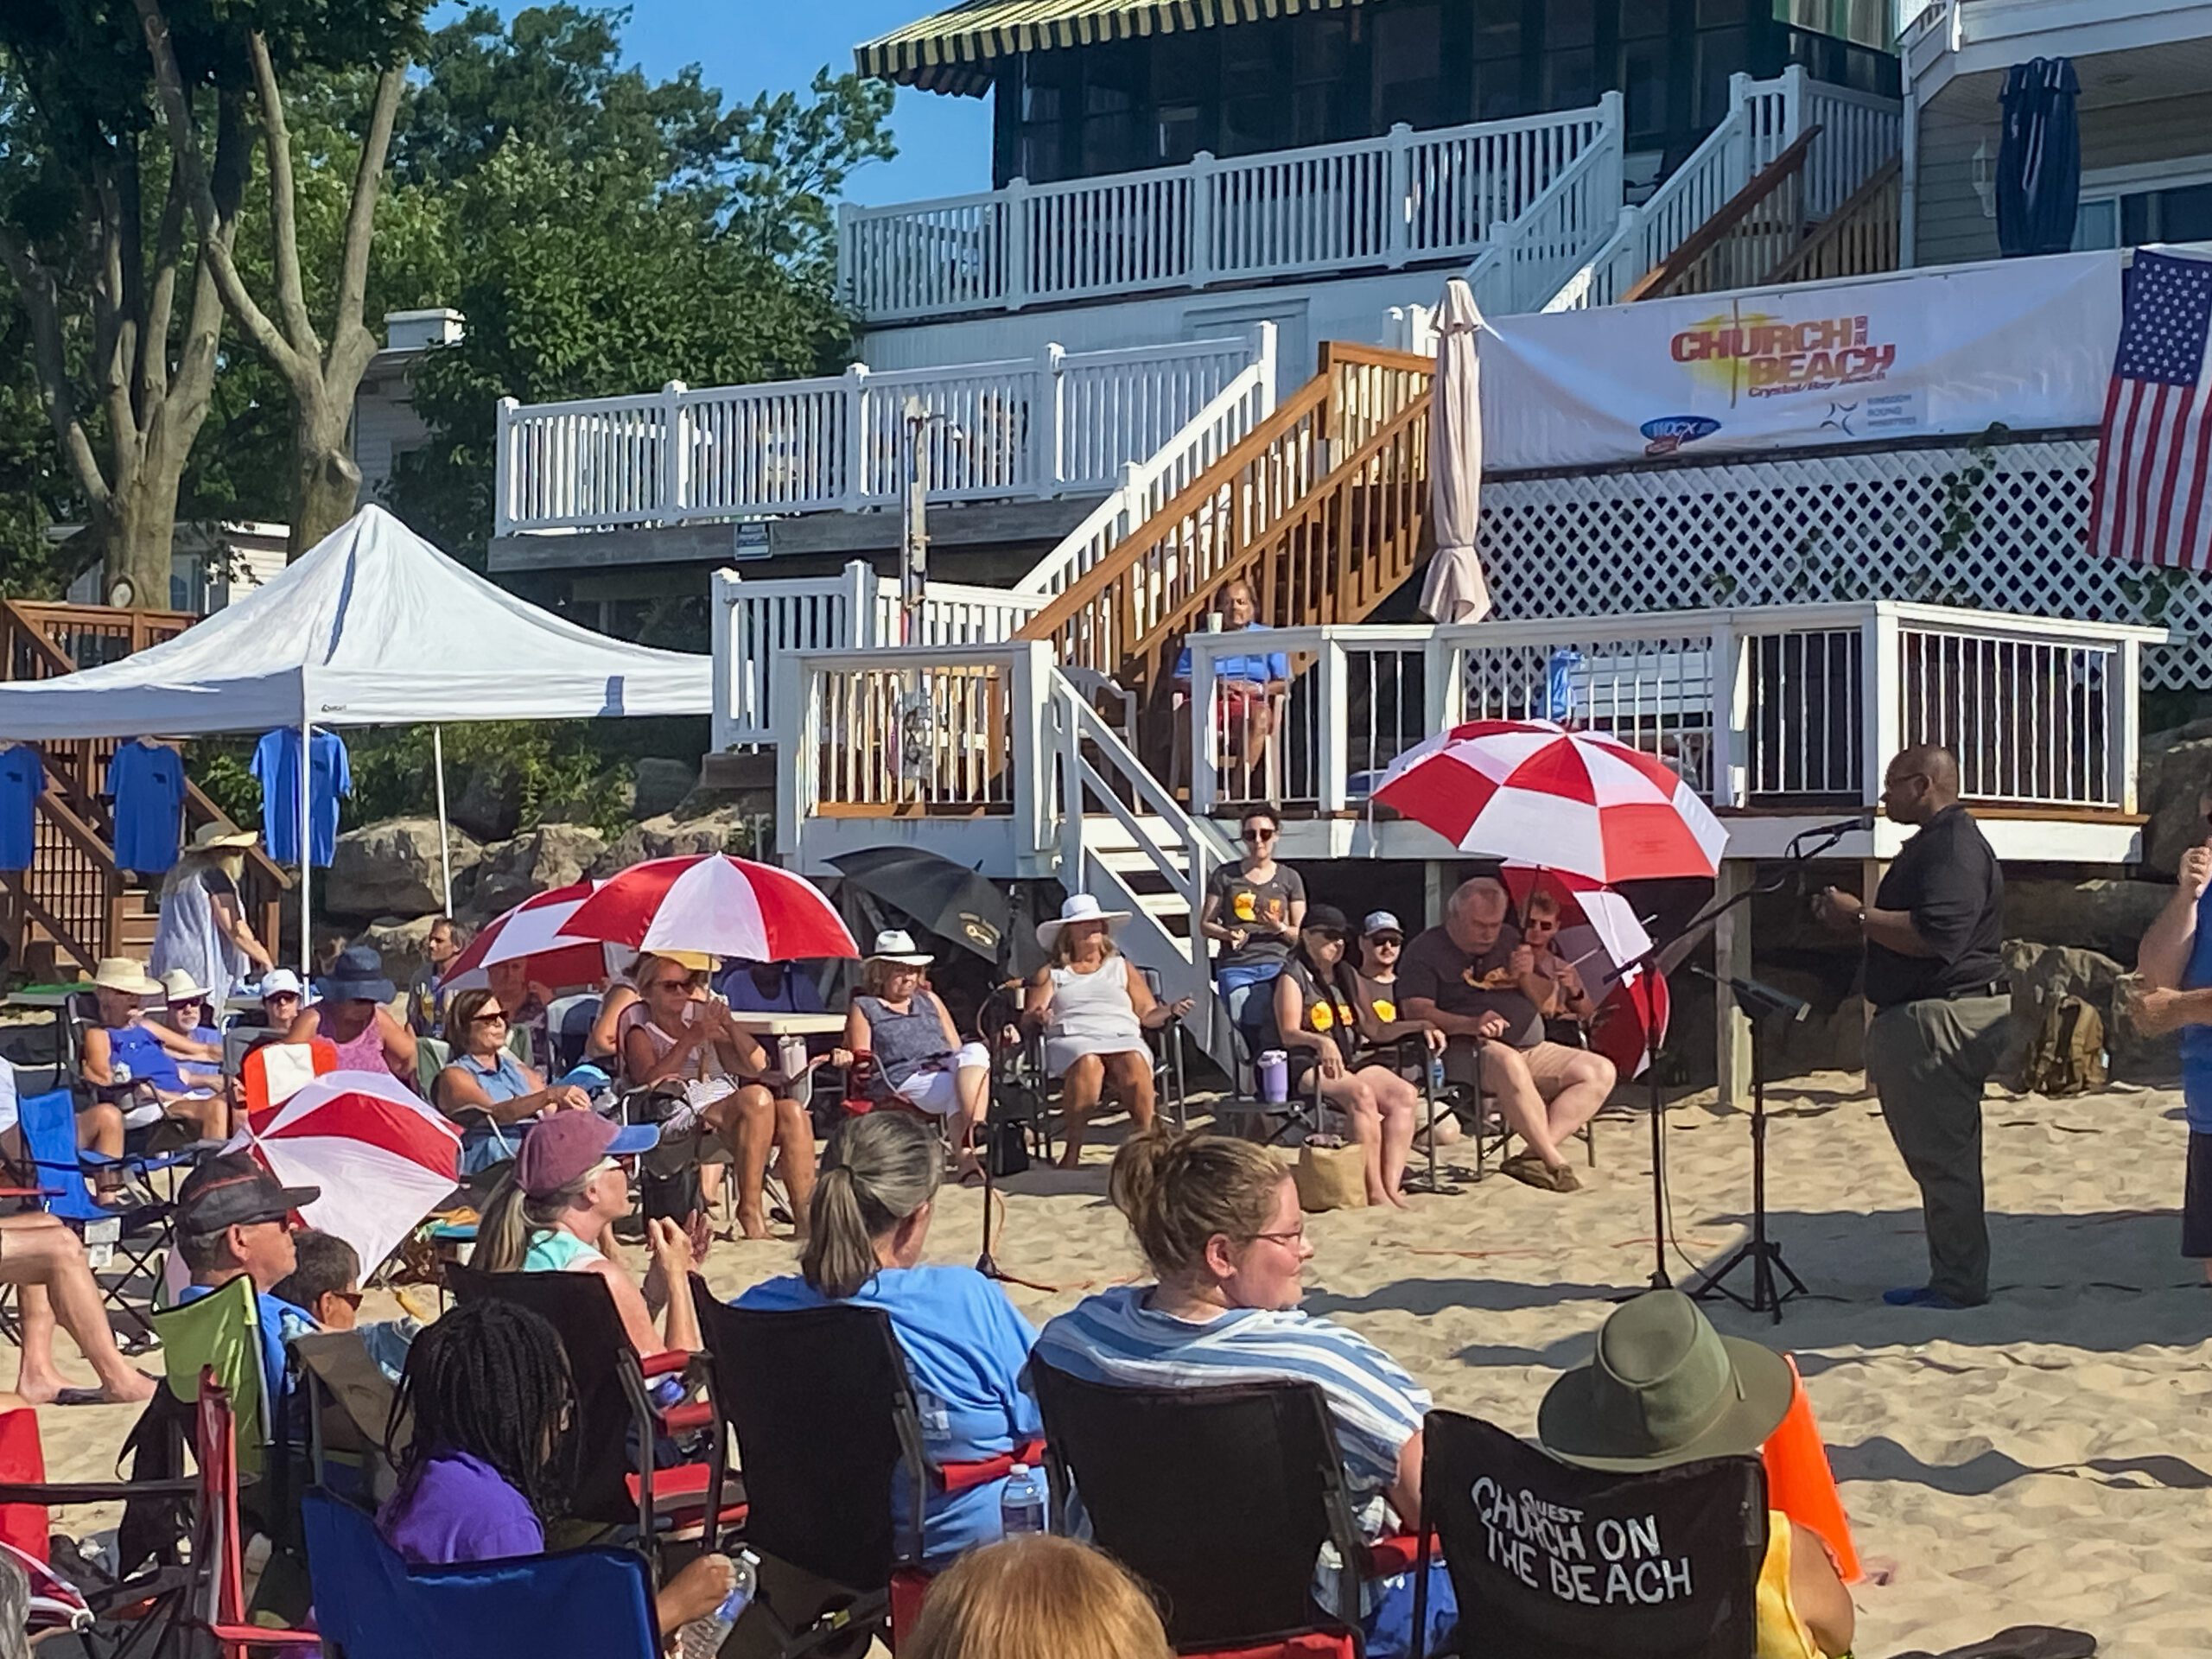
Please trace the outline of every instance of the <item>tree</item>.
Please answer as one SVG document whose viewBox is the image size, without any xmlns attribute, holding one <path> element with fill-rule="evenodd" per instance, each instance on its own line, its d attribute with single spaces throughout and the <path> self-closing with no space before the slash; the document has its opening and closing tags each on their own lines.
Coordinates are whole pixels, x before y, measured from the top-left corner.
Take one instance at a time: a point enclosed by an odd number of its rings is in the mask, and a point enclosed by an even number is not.
<svg viewBox="0 0 2212 1659">
<path fill-rule="evenodd" d="M 355 511 L 360 479 L 347 442 L 355 392 L 378 344 L 364 320 L 372 235 L 391 139 L 425 0 L 385 0 L 327 10 L 308 0 L 271 0 L 224 9 L 229 41 L 250 70 L 252 109 L 263 137 L 271 242 L 275 317 L 255 298 L 219 230 L 223 210 L 203 160 L 190 86 L 163 0 L 135 0 L 152 60 L 162 127 L 174 150 L 221 300 L 257 349 L 283 378 L 292 403 L 294 467 L 289 545 L 294 556 L 342 524 Z M 296 74 L 370 65 L 376 77 L 354 162 L 346 213 L 321 323 L 311 312 L 300 253 L 300 194 L 279 60 Z M 214 61 L 202 73 L 217 82 L 237 65 Z"/>
<path fill-rule="evenodd" d="M 145 95 L 147 61 L 133 19 L 98 0 L 12 0 L 0 10 L 0 264 L 11 281 L 43 416 L 103 558 L 105 588 L 126 582 L 137 603 L 166 605 L 179 483 L 207 413 L 218 365 L 223 310 L 207 256 L 211 248 L 228 249 L 245 178 L 249 138 L 235 91 L 207 77 L 214 145 L 202 179 L 209 211 L 197 220 L 186 207 L 182 169 L 151 126 Z M 204 63 L 209 39 L 195 31 L 179 48 L 186 60 Z"/>
</svg>

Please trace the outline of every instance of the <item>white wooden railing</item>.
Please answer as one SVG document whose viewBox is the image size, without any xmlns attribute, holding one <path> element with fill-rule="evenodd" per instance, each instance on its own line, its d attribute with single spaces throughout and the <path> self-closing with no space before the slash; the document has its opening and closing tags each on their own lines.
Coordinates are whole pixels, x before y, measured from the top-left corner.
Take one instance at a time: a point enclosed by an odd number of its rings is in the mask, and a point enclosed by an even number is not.
<svg viewBox="0 0 2212 1659">
<path fill-rule="evenodd" d="M 935 582 L 926 583 L 918 614 L 909 626 L 896 579 L 878 576 L 868 564 L 855 561 L 834 577 L 747 580 L 737 569 L 721 569 L 713 578 L 712 632 L 716 695 L 712 731 L 714 746 L 720 752 L 764 746 L 776 741 L 775 677 L 777 662 L 793 652 L 871 651 L 894 646 L 957 647 L 1007 641 L 1046 602 L 1045 597 L 1000 588 Z"/>
<path fill-rule="evenodd" d="M 1717 807 L 1862 806 L 1878 800 L 1887 759 L 1910 742 L 1942 742 L 1960 758 L 1964 797 L 1975 802 L 2130 813 L 2135 811 L 2141 648 L 2167 639 L 2161 629 L 1882 601 L 1653 613 L 1615 618 L 1486 622 L 1462 628 L 1370 625 L 1194 633 L 1186 753 L 1194 755 L 1192 810 L 1203 815 L 1262 793 L 1286 805 L 1338 813 L 1358 807 L 1389 763 L 1426 736 L 1462 719 L 1540 717 L 1603 729 L 1661 756 Z M 1248 767 L 1225 740 L 1213 662 L 1262 648 L 1287 653 L 1292 671 L 1268 753 Z"/>
<path fill-rule="evenodd" d="M 1417 132 L 1400 124 L 1384 137 L 1220 161 L 1203 152 L 1188 165 L 1033 186 L 1018 179 L 991 193 L 869 208 L 841 207 L 838 273 L 846 300 L 865 322 L 876 323 L 1300 275 L 1327 276 L 1472 257 L 1496 226 L 1517 219 L 1587 148 L 1621 143 L 1618 100 L 1610 105 Z"/>
<path fill-rule="evenodd" d="M 933 501 L 1035 499 L 1118 488 L 1127 464 L 1156 455 L 1264 360 L 1273 369 L 1271 330 L 1244 337 L 1077 353 L 1051 344 L 1035 357 L 880 373 L 857 364 L 839 376 L 735 387 L 691 389 L 675 382 L 654 394 L 527 406 L 501 400 L 498 428 L 494 534 L 664 524 L 888 505 L 899 499 L 912 403 L 929 418 L 918 429 Z"/>
</svg>

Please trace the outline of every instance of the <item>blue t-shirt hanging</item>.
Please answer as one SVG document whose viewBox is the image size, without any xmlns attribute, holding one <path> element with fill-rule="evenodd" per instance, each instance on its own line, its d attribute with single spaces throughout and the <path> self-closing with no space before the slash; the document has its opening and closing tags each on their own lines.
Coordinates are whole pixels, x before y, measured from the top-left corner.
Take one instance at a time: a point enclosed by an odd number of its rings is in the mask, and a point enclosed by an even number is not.
<svg viewBox="0 0 2212 1659">
<path fill-rule="evenodd" d="M 177 862 L 186 782 L 182 758 L 175 749 L 141 739 L 121 746 L 108 769 L 105 791 L 112 799 L 115 826 L 115 861 L 119 868 L 145 874 L 164 873 Z"/>
<path fill-rule="evenodd" d="M 0 751 L 0 870 L 18 871 L 28 869 L 34 861 L 35 802 L 45 787 L 45 775 L 38 752 L 30 746 L 17 744 Z"/>
<path fill-rule="evenodd" d="M 270 856 L 280 863 L 296 862 L 300 736 L 296 729 L 286 728 L 268 732 L 257 743 L 251 766 L 252 774 L 262 783 L 264 837 Z M 341 797 L 350 797 L 352 787 L 348 754 L 336 734 L 319 729 L 313 734 L 310 771 L 309 839 L 314 864 L 327 868 L 333 861 Z"/>
</svg>

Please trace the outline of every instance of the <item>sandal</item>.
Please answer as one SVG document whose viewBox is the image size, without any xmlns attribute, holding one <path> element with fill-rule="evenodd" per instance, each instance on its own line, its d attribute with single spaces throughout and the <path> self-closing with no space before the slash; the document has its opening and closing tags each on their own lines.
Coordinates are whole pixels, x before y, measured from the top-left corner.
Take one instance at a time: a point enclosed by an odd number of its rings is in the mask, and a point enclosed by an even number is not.
<svg viewBox="0 0 2212 1659">
<path fill-rule="evenodd" d="M 1522 1183 L 1544 1191 L 1556 1191 L 1552 1170 L 1533 1154 L 1522 1154 L 1505 1160 L 1500 1167 L 1503 1173 Z"/>
</svg>

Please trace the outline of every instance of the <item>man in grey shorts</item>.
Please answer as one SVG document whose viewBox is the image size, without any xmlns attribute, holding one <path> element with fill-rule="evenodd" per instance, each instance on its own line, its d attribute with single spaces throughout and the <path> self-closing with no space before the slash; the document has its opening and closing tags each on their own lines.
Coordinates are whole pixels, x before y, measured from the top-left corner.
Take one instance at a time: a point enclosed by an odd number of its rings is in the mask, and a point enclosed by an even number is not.
<svg viewBox="0 0 2212 1659">
<path fill-rule="evenodd" d="M 1455 1082 L 1491 1090 L 1508 1125 L 1527 1143 L 1525 1151 L 1505 1162 L 1506 1173 L 1541 1190 L 1567 1192 L 1581 1185 L 1559 1147 L 1601 1109 L 1616 1084 L 1616 1068 L 1603 1055 L 1546 1040 L 1541 1007 L 1551 994 L 1551 983 L 1537 972 L 1532 953 L 1509 922 L 1510 898 L 1502 882 L 1480 876 L 1464 883 L 1451 895 L 1444 925 L 1427 930 L 1405 947 L 1398 967 L 1398 1003 L 1403 1017 L 1431 1026 L 1446 1034 L 1445 1071 Z"/>
<path fill-rule="evenodd" d="M 1988 1299 L 1989 1243 L 1984 1212 L 1980 1103 L 1984 1084 L 1999 1062 L 2006 1043 L 2011 1002 L 2000 958 L 2003 877 L 1997 856 L 1960 800 L 1957 760 L 1943 747 L 1923 744 L 1903 751 L 1888 765 L 1881 802 L 1888 817 L 1919 830 L 1891 863 L 1871 904 L 1830 887 L 1815 898 L 1816 913 L 1833 927 L 1858 933 L 1865 941 L 1864 993 L 1873 1014 L 1866 1039 L 1866 1065 L 1892 1138 L 1922 1194 L 1930 1270 L 1928 1285 L 1885 1291 L 1886 1303 L 1947 1310 L 1981 1304 Z"/>
</svg>

